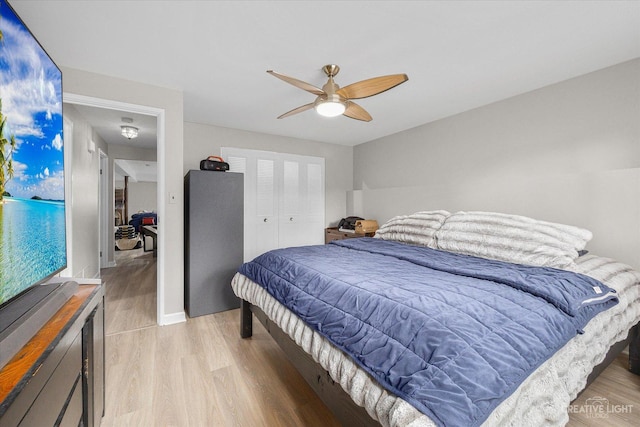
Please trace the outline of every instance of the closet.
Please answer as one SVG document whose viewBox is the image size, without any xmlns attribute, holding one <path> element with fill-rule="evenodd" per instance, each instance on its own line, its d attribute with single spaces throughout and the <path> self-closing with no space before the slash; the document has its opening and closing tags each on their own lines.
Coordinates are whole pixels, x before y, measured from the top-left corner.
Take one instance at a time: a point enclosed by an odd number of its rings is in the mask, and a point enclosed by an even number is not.
<svg viewBox="0 0 640 427">
<path fill-rule="evenodd" d="M 245 174 L 244 185 L 245 202 L 244 209 L 244 260 L 249 261 L 262 253 L 275 248 L 320 244 L 324 243 L 325 181 L 324 177 L 325 169 L 324 158 L 263 151 L 223 147 L 220 154 L 230 165 L 230 171 Z"/>
</svg>

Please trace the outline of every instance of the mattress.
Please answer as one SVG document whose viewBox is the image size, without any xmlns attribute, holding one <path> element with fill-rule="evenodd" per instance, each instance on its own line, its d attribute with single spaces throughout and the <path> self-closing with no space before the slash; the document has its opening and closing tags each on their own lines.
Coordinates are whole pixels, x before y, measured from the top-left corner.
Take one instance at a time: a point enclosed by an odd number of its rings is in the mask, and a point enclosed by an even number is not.
<svg viewBox="0 0 640 427">
<path fill-rule="evenodd" d="M 568 420 L 567 408 L 570 403 L 585 386 L 587 378 L 592 369 L 603 360 L 608 350 L 614 343 L 624 339 L 629 329 L 640 320 L 640 275 L 628 266 L 609 259 L 590 255 L 586 255 L 576 260 L 578 272 L 585 274 L 603 282 L 618 292 L 619 304 L 593 318 L 584 329 L 584 333 L 575 337 L 525 380 L 515 392 L 498 406 L 488 418 L 483 425 L 564 425 Z M 364 407 L 371 417 L 386 426 L 435 426 L 430 419 L 405 401 L 387 391 L 329 341 L 313 330 L 271 296 L 260 286 L 238 273 L 231 282 L 236 295 L 257 306 L 330 374 L 333 380 L 339 383 L 357 404 Z"/>
</svg>

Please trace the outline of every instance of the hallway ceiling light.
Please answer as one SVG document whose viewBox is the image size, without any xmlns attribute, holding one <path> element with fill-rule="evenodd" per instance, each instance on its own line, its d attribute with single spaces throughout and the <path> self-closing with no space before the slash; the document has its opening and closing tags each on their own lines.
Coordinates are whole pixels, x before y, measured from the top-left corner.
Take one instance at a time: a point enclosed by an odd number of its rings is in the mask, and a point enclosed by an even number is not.
<svg viewBox="0 0 640 427">
<path fill-rule="evenodd" d="M 125 125 L 121 126 L 121 135 L 130 140 L 137 137 L 138 135 L 138 128 L 131 126 L 130 126 Z"/>
<path fill-rule="evenodd" d="M 138 135 L 138 128 L 128 125 L 122 125 L 121 128 L 121 135 L 130 140 L 137 137 Z M 122 122 L 130 124 L 133 123 L 133 119 L 128 117 L 123 117 Z"/>
</svg>

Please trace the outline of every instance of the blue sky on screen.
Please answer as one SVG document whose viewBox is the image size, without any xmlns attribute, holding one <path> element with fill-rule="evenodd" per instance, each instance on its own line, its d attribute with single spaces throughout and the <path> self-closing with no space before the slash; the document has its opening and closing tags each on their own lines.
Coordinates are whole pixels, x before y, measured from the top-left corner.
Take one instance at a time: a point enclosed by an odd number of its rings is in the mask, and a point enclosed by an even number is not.
<svg viewBox="0 0 640 427">
<path fill-rule="evenodd" d="M 0 98 L 2 102 L 2 113 L 7 118 L 3 136 L 8 139 L 12 134 L 17 139 L 17 149 L 13 154 L 14 178 L 6 185 L 6 189 L 13 197 L 28 198 L 38 196 L 44 199 L 64 200 L 64 193 L 61 74 L 37 42 L 4 1 L 0 1 L 0 29 L 3 34 L 3 40 L 0 44 Z"/>
</svg>

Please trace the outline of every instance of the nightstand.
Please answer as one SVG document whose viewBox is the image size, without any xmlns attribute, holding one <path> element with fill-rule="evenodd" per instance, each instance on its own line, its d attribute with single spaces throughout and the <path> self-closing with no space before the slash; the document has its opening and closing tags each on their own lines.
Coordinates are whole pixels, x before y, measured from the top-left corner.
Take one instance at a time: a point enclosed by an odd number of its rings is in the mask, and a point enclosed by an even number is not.
<svg viewBox="0 0 640 427">
<path fill-rule="evenodd" d="M 338 227 L 330 227 L 325 229 L 325 244 L 335 240 L 339 240 L 352 238 L 369 237 L 373 237 L 376 232 L 362 234 L 339 231 Z"/>
</svg>

